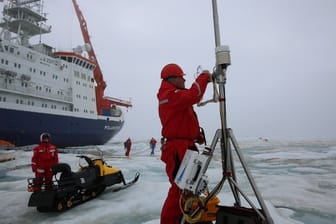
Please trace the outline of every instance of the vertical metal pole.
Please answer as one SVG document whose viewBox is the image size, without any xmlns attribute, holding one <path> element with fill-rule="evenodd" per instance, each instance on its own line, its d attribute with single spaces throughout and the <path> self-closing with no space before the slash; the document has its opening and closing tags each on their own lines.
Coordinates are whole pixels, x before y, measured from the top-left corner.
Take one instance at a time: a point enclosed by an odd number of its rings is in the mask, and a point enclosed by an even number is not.
<svg viewBox="0 0 336 224">
<path fill-rule="evenodd" d="M 212 0 L 213 14 L 214 29 L 215 35 L 215 46 L 217 47 L 221 45 L 220 40 L 220 35 L 219 26 L 218 17 L 217 2 L 216 0 Z"/>
<path fill-rule="evenodd" d="M 221 140 L 222 158 L 222 162 L 223 168 L 226 172 L 229 168 L 230 163 L 228 161 L 227 163 L 228 153 L 227 149 L 228 147 L 228 143 L 226 130 L 227 126 L 226 115 L 225 94 L 226 71 L 226 68 L 223 68 L 222 65 L 217 65 L 216 70 L 216 80 L 219 86 L 219 106 L 221 122 L 222 136 Z M 214 31 L 215 35 L 215 42 L 217 48 L 221 45 L 220 38 L 220 34 L 218 18 L 217 2 L 216 0 L 212 0 L 213 14 Z"/>
</svg>

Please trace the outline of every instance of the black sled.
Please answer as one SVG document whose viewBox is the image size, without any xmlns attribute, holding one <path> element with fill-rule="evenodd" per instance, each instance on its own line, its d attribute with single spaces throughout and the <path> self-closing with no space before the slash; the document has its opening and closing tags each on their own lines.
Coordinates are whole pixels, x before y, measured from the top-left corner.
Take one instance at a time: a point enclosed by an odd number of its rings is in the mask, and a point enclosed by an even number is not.
<svg viewBox="0 0 336 224">
<path fill-rule="evenodd" d="M 39 182 L 36 178 L 32 178 L 28 179 L 28 191 L 33 192 L 27 205 L 31 207 L 36 207 L 39 212 L 63 211 L 85 202 L 96 197 L 104 191 L 106 187 L 119 184 L 111 191 L 118 191 L 126 188 L 136 183 L 141 173 L 136 172 L 134 179 L 129 182 L 126 182 L 121 171 L 114 167 L 107 165 L 103 159 L 95 159 L 93 160 L 86 156 L 82 156 L 78 156 L 86 161 L 88 165 L 80 168 L 78 172 L 72 172 L 70 166 L 65 163 L 60 163 L 54 166 L 52 169 L 54 176 L 54 180 L 52 184 L 52 189 L 47 189 L 47 187 L 42 184 L 39 191 L 34 190 Z"/>
</svg>

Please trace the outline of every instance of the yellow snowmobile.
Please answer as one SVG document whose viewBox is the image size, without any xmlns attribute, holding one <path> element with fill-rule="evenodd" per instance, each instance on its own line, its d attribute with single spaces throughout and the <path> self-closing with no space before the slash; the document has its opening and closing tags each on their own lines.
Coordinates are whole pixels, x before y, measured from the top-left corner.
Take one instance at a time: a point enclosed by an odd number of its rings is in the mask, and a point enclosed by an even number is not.
<svg viewBox="0 0 336 224">
<path fill-rule="evenodd" d="M 63 211 L 77 205 L 96 197 L 105 190 L 105 188 L 113 185 L 120 184 L 111 190 L 114 192 L 130 187 L 139 180 L 140 173 L 137 171 L 132 181 L 126 182 L 121 171 L 120 170 L 105 163 L 105 162 L 102 158 L 98 159 L 92 159 L 87 156 L 82 155 L 78 158 L 85 159 L 87 166 L 80 166 L 80 169 L 76 172 L 72 172 L 70 166 L 65 163 L 60 163 L 52 167 L 54 178 L 53 185 L 51 190 L 47 190 L 45 184 L 39 187 L 43 190 L 37 191 L 33 191 L 34 187 L 38 183 L 44 182 L 42 181 L 37 181 L 36 178 L 28 178 L 28 191 L 33 192 L 27 205 L 31 207 L 36 207 L 38 211 L 42 212 L 59 211 Z"/>
</svg>

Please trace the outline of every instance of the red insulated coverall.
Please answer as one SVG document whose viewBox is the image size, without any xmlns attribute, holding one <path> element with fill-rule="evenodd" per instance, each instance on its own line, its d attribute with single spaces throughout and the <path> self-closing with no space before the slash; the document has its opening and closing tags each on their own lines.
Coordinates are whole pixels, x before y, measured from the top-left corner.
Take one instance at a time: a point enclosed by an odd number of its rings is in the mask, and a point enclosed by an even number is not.
<svg viewBox="0 0 336 224">
<path fill-rule="evenodd" d="M 41 185 L 43 182 L 43 177 L 47 188 L 51 189 L 52 185 L 52 179 L 53 175 L 52 170 L 52 166 L 58 163 L 58 151 L 56 147 L 49 142 L 40 142 L 40 144 L 34 148 L 33 152 L 32 163 L 32 171 L 35 172 L 35 178 L 36 176 L 37 180 L 35 183 L 34 191 L 38 191 L 41 189 Z"/>
<path fill-rule="evenodd" d="M 196 147 L 194 143 L 201 133 L 197 116 L 193 109 L 193 105 L 200 101 L 205 91 L 209 78 L 208 74 L 201 74 L 192 85 L 190 89 L 178 89 L 170 83 L 164 80 L 162 82 L 157 96 L 159 101 L 159 115 L 162 126 L 162 135 L 167 141 L 162 147 L 162 152 L 161 159 L 166 165 L 166 170 L 171 186 L 161 212 L 161 224 L 179 224 L 182 216 L 179 206 L 180 190 L 173 180 L 176 175 L 180 164 L 187 149 L 192 147 Z"/>
</svg>

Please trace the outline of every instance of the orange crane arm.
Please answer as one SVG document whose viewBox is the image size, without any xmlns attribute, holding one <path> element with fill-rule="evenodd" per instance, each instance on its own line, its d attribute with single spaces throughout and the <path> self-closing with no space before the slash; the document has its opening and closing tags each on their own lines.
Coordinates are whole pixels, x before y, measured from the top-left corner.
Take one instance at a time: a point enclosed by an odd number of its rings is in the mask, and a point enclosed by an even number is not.
<svg viewBox="0 0 336 224">
<path fill-rule="evenodd" d="M 88 30 L 85 19 L 80 9 L 78 4 L 77 4 L 76 0 L 72 0 L 80 25 L 84 41 L 85 44 L 89 44 L 91 49 L 88 51 L 89 57 L 92 60 L 96 63 L 96 67 L 94 71 L 94 77 L 97 83 L 98 87 L 102 89 L 103 91 L 106 87 L 106 84 L 103 78 L 103 75 L 101 70 L 97 59 L 92 45 L 90 39 Z"/>
<path fill-rule="evenodd" d="M 106 87 L 106 83 L 104 80 L 103 75 L 101 70 L 90 40 L 89 34 L 85 19 L 76 1 L 77 0 L 72 0 L 77 17 L 79 21 L 82 34 L 84 41 L 85 44 L 89 44 L 90 46 L 90 50 L 88 50 L 88 54 L 90 59 L 95 62 L 96 66 L 94 72 L 94 78 L 97 84 L 96 89 L 96 99 L 98 114 L 103 114 L 103 109 L 110 109 L 111 105 L 117 105 L 127 107 L 132 107 L 132 106 L 131 102 L 118 99 L 114 98 L 104 97 L 104 91 Z"/>
</svg>

